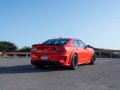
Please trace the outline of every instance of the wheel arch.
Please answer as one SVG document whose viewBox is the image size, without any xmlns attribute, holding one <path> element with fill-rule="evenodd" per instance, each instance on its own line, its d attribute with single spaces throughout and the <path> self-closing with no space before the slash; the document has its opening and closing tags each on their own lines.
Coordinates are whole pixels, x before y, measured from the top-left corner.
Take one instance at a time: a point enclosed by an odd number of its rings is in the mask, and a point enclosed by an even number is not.
<svg viewBox="0 0 120 90">
<path fill-rule="evenodd" d="M 94 56 L 96 59 L 96 52 L 94 50 L 91 54 L 90 61 Z"/>
<path fill-rule="evenodd" d="M 78 53 L 76 51 L 72 51 L 74 52 L 71 52 L 69 61 L 69 65 L 71 65 L 72 56 L 75 54 L 76 54 L 78 58 Z"/>
</svg>

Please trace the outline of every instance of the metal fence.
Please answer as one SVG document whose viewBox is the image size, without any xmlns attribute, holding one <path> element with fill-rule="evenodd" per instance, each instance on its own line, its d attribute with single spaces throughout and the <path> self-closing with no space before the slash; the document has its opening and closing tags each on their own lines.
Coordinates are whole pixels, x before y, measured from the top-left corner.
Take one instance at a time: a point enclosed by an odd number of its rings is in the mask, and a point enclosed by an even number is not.
<svg viewBox="0 0 120 90">
<path fill-rule="evenodd" d="M 96 50 L 96 57 L 101 58 L 120 58 L 120 50 Z"/>
<path fill-rule="evenodd" d="M 30 52 L 7 52 L 3 53 L 1 52 L 0 56 L 5 57 L 14 57 L 18 56 L 23 57 L 21 56 L 26 57 L 30 57 Z"/>
<path fill-rule="evenodd" d="M 96 50 L 96 57 L 99 58 L 120 58 L 120 50 Z M 21 56 L 26 57 L 30 57 L 30 52 L 4 52 L 6 53 L 0 52 L 0 56 L 5 57 L 13 57 L 18 56 L 23 57 Z"/>
</svg>

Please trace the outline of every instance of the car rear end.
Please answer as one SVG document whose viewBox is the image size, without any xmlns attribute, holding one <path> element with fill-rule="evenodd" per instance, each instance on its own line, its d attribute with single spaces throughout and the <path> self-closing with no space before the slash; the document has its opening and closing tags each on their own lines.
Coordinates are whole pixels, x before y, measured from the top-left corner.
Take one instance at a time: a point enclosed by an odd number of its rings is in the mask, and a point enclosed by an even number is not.
<svg viewBox="0 0 120 90">
<path fill-rule="evenodd" d="M 56 65 L 67 66 L 68 64 L 68 62 L 67 62 L 69 58 L 68 59 L 69 54 L 68 56 L 69 53 L 67 51 L 67 47 L 65 46 L 69 40 L 70 39 L 51 39 L 53 40 L 49 40 L 44 43 L 35 45 L 32 46 L 31 55 L 31 64 L 36 65 L 36 64 L 39 65 Z M 50 41 L 54 41 L 54 44 L 53 42 L 51 43 L 48 42 Z M 56 40 L 56 44 L 55 42 Z"/>
</svg>

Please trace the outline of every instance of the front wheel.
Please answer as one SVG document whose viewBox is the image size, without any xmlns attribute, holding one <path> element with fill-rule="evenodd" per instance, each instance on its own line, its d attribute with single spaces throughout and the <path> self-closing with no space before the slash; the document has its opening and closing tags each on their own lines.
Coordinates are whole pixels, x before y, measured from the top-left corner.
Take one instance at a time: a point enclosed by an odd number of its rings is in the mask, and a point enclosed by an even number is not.
<svg viewBox="0 0 120 90">
<path fill-rule="evenodd" d="M 91 62 L 88 64 L 93 65 L 94 65 L 94 63 L 96 59 L 95 53 L 92 57 Z"/>
<path fill-rule="evenodd" d="M 75 53 L 72 57 L 70 68 L 73 70 L 77 69 L 78 65 L 78 57 Z"/>
</svg>

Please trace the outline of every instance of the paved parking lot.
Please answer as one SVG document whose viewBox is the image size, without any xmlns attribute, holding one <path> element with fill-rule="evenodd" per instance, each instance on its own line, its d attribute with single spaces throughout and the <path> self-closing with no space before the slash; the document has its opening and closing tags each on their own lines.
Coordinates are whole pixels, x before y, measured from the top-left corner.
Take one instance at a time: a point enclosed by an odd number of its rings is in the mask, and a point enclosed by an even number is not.
<svg viewBox="0 0 120 90">
<path fill-rule="evenodd" d="M 120 90 L 120 59 L 97 59 L 95 65 L 82 65 L 76 70 L 70 70 L 63 68 L 47 67 L 43 69 L 37 69 L 33 66 L 30 63 L 30 58 L 0 58 L 0 90 Z"/>
</svg>

